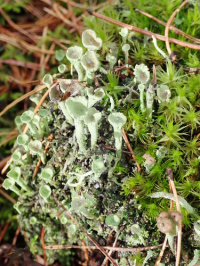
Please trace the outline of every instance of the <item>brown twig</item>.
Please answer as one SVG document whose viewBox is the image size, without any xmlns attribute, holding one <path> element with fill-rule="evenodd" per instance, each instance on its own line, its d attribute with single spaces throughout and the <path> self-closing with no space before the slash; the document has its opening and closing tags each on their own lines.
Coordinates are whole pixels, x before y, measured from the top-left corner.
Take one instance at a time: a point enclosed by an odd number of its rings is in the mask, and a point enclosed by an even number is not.
<svg viewBox="0 0 200 266">
<path fill-rule="evenodd" d="M 20 226 L 19 224 L 15 233 L 15 235 L 12 242 L 12 245 L 16 245 L 17 239 L 20 232 Z"/>
<path fill-rule="evenodd" d="M 160 245 L 146 247 L 128 248 L 119 247 L 103 246 L 101 247 L 107 250 L 117 251 L 122 252 L 138 252 L 150 250 L 156 249 L 162 247 L 162 244 L 158 244 Z M 45 249 L 49 250 L 66 249 L 83 249 L 85 248 L 94 250 L 99 248 L 96 246 L 85 246 L 69 245 L 51 245 L 49 246 L 45 246 Z"/>
<path fill-rule="evenodd" d="M 18 133 L 16 130 L 14 133 L 12 132 L 9 133 L 7 137 L 0 142 L 0 147 L 4 145 L 10 141 L 11 140 L 15 139 L 17 137 Z"/>
<path fill-rule="evenodd" d="M 188 34 L 187 34 L 179 29 L 171 25 L 169 27 L 170 31 L 171 30 L 175 32 L 175 33 L 180 35 L 190 40 L 200 44 L 200 39 L 198 39 Z M 135 11 L 146 16 L 160 24 L 164 26 L 168 25 L 167 24 L 166 22 L 162 21 L 148 13 L 138 9 L 135 9 Z"/>
<path fill-rule="evenodd" d="M 41 165 L 41 158 L 40 158 L 33 173 L 32 179 L 34 179 L 38 172 Z M 46 153 L 50 145 L 50 143 L 53 139 L 54 135 L 53 137 L 53 134 L 52 134 L 46 139 L 49 140 L 45 147 L 44 152 L 45 153 Z"/>
<path fill-rule="evenodd" d="M 8 156 L 4 158 L 0 161 L 0 170 L 4 167 L 9 160 L 10 160 L 11 156 Z"/>
<path fill-rule="evenodd" d="M 110 146 L 106 145 L 104 145 L 104 148 L 109 150 L 116 151 L 116 149 Z M 127 154 L 132 155 L 131 152 L 126 151 L 122 150 L 122 153 L 126 153 Z"/>
<path fill-rule="evenodd" d="M 36 42 L 32 36 L 25 30 L 21 28 L 10 19 L 1 7 L 0 8 L 0 12 L 7 22 L 12 27 L 16 30 L 23 34 L 29 38 L 35 43 L 36 43 Z"/>
<path fill-rule="evenodd" d="M 84 248 L 84 249 L 85 260 L 86 266 L 89 261 L 89 256 L 87 248 Z M 85 240 L 80 241 L 82 242 L 83 247 L 86 247 L 86 245 L 84 241 Z"/>
<path fill-rule="evenodd" d="M 6 233 L 9 226 L 9 222 L 7 221 L 6 221 L 2 231 L 1 230 L 0 239 L 0 243 L 2 241 Z"/>
<path fill-rule="evenodd" d="M 29 97 L 34 94 L 46 88 L 46 86 L 45 85 L 41 85 L 37 87 L 33 90 L 20 97 L 14 101 L 10 104 L 5 107 L 0 113 L 0 117 L 6 113 L 7 111 L 18 103 L 22 101 L 28 97 Z"/>
<path fill-rule="evenodd" d="M 40 71 L 40 65 L 37 63 L 31 62 L 27 62 L 17 61 L 13 59 L 0 59 L 0 65 L 1 63 L 5 64 L 12 65 L 20 66 L 26 68 L 34 69 L 38 71 L 39 69 Z M 45 67 L 45 69 L 50 69 L 47 67 Z"/>
<path fill-rule="evenodd" d="M 46 266 L 46 258 L 47 260 L 46 254 L 45 245 L 44 238 L 45 232 L 45 228 L 43 225 L 41 232 L 41 243 L 43 252 L 43 256 L 45 264 Z"/>
<path fill-rule="evenodd" d="M 36 257 L 36 262 L 42 264 L 40 265 L 45 265 L 45 262 L 43 258 L 38 255 L 34 254 L 35 259 Z M 27 243 L 30 243 L 30 241 L 25 231 L 24 230 L 23 235 Z"/>
<path fill-rule="evenodd" d="M 167 170 L 167 175 L 169 182 L 170 185 L 173 192 L 174 197 L 176 204 L 177 211 L 181 213 L 180 205 L 177 192 L 176 189 L 173 178 L 172 170 L 173 169 L 169 168 Z M 182 233 L 182 221 L 181 219 L 178 223 L 178 236 L 177 251 L 176 262 L 176 266 L 179 266 L 180 261 L 181 249 Z"/>
<path fill-rule="evenodd" d="M 123 127 L 122 129 L 122 134 L 123 138 L 126 143 L 128 148 L 131 153 L 132 157 L 136 164 L 138 169 L 138 172 L 141 172 L 141 168 L 139 164 L 136 159 L 135 155 L 131 147 L 130 143 L 128 139 L 125 131 Z"/>
<path fill-rule="evenodd" d="M 169 42 L 169 35 L 168 37 L 169 31 L 170 25 L 171 25 L 176 15 L 180 10 L 183 7 L 188 3 L 188 0 L 185 0 L 172 14 L 169 19 L 166 25 L 165 30 L 165 35 L 166 41 L 165 39 L 166 45 L 166 46 L 169 56 L 173 55 L 172 54 L 172 53 Z M 172 63 L 174 61 L 175 61 L 176 56 L 175 58 L 175 56 L 171 58 Z"/>
<path fill-rule="evenodd" d="M 163 256 L 165 249 L 167 245 L 168 238 L 166 235 L 163 243 L 162 248 L 159 254 L 158 259 L 157 259 L 155 264 L 154 265 L 154 266 L 158 266 Z M 173 200 L 171 200 L 170 203 L 170 212 L 173 208 Z M 171 184 L 170 186 L 170 191 L 171 189 Z"/>
<path fill-rule="evenodd" d="M 79 228 L 92 242 L 96 247 L 98 249 L 105 255 L 114 266 L 117 266 L 117 263 L 111 258 L 113 257 L 110 257 L 102 247 L 89 235 L 77 221 L 71 214 L 64 206 L 60 201 L 58 201 L 57 197 L 54 192 L 54 194 L 53 195 L 55 200 L 65 212 L 70 218 Z M 86 247 L 81 247 L 84 248 Z"/>
<path fill-rule="evenodd" d="M 132 71 L 124 65 L 124 64 L 121 59 L 119 60 L 121 65 L 126 67 L 124 68 L 132 75 L 134 75 L 133 71 Z"/>
<path fill-rule="evenodd" d="M 35 56 L 39 57 L 38 53 L 42 53 L 54 55 L 55 53 L 55 51 L 44 50 L 37 47 L 28 43 L 25 41 L 19 38 L 13 38 L 5 34 L 0 34 L 0 41 L 8 43 L 20 49 L 24 48 L 27 51 L 33 53 L 35 53 Z"/>
<path fill-rule="evenodd" d="M 165 250 L 167 244 L 167 240 L 168 240 L 167 236 L 165 236 L 165 241 L 164 239 L 163 245 L 158 258 L 156 261 L 155 266 L 158 266 L 161 260 Z M 173 202 L 173 200 L 170 200 L 170 211 L 174 210 L 173 209 L 174 200 Z M 171 185 L 171 184 L 169 181 L 170 191 L 172 193 L 173 193 Z"/>
<path fill-rule="evenodd" d="M 36 85 L 40 83 L 42 82 L 39 80 L 34 80 L 30 81 L 30 80 L 27 81 L 19 80 L 11 76 L 9 76 L 9 79 L 10 81 L 23 86 Z"/>
<path fill-rule="evenodd" d="M 142 29 L 136 27 L 128 24 L 117 21 L 104 15 L 102 15 L 89 9 L 88 8 L 88 13 L 96 17 L 104 20 L 116 25 L 120 27 L 127 28 L 128 30 L 137 32 L 145 35 L 150 37 L 154 36 L 157 39 L 165 42 L 166 41 L 166 37 L 162 35 L 156 34 L 152 32 Z M 190 49 L 200 50 L 200 45 L 188 43 L 188 42 L 181 41 L 173 38 L 169 38 L 169 42 L 172 43 L 185 47 L 192 48 Z"/>
<path fill-rule="evenodd" d="M 154 266 L 158 266 L 161 260 L 164 253 L 165 249 L 167 245 L 167 241 L 168 239 L 166 235 L 164 241 L 165 242 L 163 242 L 161 251 L 160 251 L 158 259 L 157 259 L 155 264 L 154 265 Z"/>
<path fill-rule="evenodd" d="M 40 59 L 40 71 L 38 77 L 38 78 L 42 78 L 43 72 L 42 70 L 45 69 L 45 55 L 46 54 L 42 53 Z M 46 37 L 48 29 L 48 26 L 45 26 L 43 29 L 42 38 L 44 39 Z M 45 46 L 45 42 L 43 42 L 41 46 L 41 48 L 43 51 L 46 47 Z"/>
<path fill-rule="evenodd" d="M 113 244 L 113 247 L 115 247 L 117 243 L 119 235 L 121 232 L 123 228 L 122 226 L 119 231 L 116 233 L 115 240 Z M 105 258 L 102 264 L 101 265 L 101 266 L 105 266 L 108 261 L 108 260 L 109 259 Z M 107 253 L 111 256 L 113 252 L 112 250 L 111 250 Z"/>
<path fill-rule="evenodd" d="M 1 189 L 0 190 L 0 194 L 4 196 L 6 198 L 12 203 L 15 204 L 16 202 L 16 200 L 11 197 L 11 196 Z"/>
</svg>

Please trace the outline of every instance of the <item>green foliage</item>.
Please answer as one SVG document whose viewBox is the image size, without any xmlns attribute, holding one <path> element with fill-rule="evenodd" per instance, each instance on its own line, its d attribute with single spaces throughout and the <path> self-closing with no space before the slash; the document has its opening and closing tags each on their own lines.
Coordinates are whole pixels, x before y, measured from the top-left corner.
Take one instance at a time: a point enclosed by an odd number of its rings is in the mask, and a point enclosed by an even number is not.
<svg viewBox="0 0 200 266">
<path fill-rule="evenodd" d="M 25 183 L 32 191 L 26 191 L 18 199 L 18 220 L 28 235 L 32 252 L 42 253 L 38 237 L 43 225 L 45 228 L 45 244 L 71 244 L 79 242 L 80 238 L 89 244 L 88 240 L 80 230 L 74 227 L 72 222 L 55 201 L 53 195 L 57 196 L 59 200 L 87 231 L 93 235 L 106 240 L 110 233 L 110 226 L 117 231 L 122 224 L 124 228 L 119 237 L 123 245 L 135 245 L 135 239 L 130 234 L 133 223 L 139 225 L 144 233 L 144 241 L 150 245 L 158 241 L 160 235 L 156 229 L 155 220 L 160 212 L 169 209 L 169 200 L 174 200 L 169 188 L 166 172 L 167 168 L 172 168 L 175 182 L 182 206 L 183 223 L 186 228 L 192 227 L 197 215 L 195 210 L 199 208 L 200 189 L 199 174 L 200 149 L 199 144 L 200 95 L 199 74 L 189 74 L 185 67 L 199 67 L 199 52 L 177 47 L 178 52 L 182 55 L 180 61 L 176 64 L 164 59 L 153 45 L 152 40 L 137 33 L 129 32 L 126 41 L 131 48 L 129 56 L 133 63 L 129 67 L 133 74 L 124 69 L 121 70 L 117 60 L 126 61 L 121 49 L 124 41 L 117 26 L 93 17 L 85 17 L 86 26 L 95 31 L 97 36 L 103 43 L 97 54 L 85 48 L 83 40 L 74 38 L 71 43 L 78 44 L 83 54 L 75 62 L 80 64 L 73 73 L 73 77 L 64 72 L 59 77 L 65 81 L 66 88 L 55 76 L 47 74 L 42 82 L 50 87 L 55 81 L 59 82 L 51 89 L 50 98 L 45 100 L 43 107 L 49 115 L 44 118 L 39 111 L 32 119 L 27 133 L 29 145 L 20 146 L 17 141 L 14 146 L 26 159 L 24 166 L 16 161 L 12 161 L 11 168 L 20 167 Z M 156 26 L 147 18 L 135 11 L 135 7 L 155 15 L 159 13 L 160 19 L 167 21 L 172 13 L 180 4 L 181 0 L 146 1 L 148 0 L 136 1 L 124 0 L 114 6 L 105 9 L 104 14 L 112 18 L 144 29 L 146 26 L 150 31 L 161 33 L 162 25 Z M 181 9 L 175 21 L 175 25 L 181 25 L 183 31 L 198 36 L 200 13 L 197 7 L 189 7 L 186 16 Z M 38 45 L 44 43 L 49 46 L 50 37 L 69 39 L 69 32 L 62 26 L 58 26 L 53 34 L 50 30 L 47 35 Z M 2 59 L 9 59 L 13 52 L 15 60 L 25 60 L 22 54 L 18 54 L 18 49 L 9 46 L 2 52 Z M 128 149 L 122 138 L 120 121 L 123 126 L 135 155 L 134 159 L 127 153 Z M 143 253 L 131 257 L 126 254 L 123 262 L 142 264 L 144 260 Z M 70 65 L 65 56 L 64 50 L 57 50 L 55 57 L 70 70 Z M 52 133 L 55 138 L 50 142 L 48 151 L 44 154 L 46 137 Z M 38 161 L 42 156 L 42 162 L 34 181 L 32 177 Z M 56 251 L 54 259 L 66 257 L 68 253 L 64 251 Z M 157 86 L 154 83 L 152 69 L 152 64 L 156 65 Z M 51 169 L 51 177 L 46 180 L 43 176 L 45 169 Z M 165 52 L 165 44 L 158 41 L 158 46 Z M 113 65 L 109 62 L 110 54 L 117 61 Z M 146 110 L 151 96 L 151 114 Z M 68 90 L 73 95 L 67 99 L 63 97 Z M 161 92 L 168 90 L 168 97 L 160 96 Z M 52 250 L 47 255 L 49 264 L 51 262 Z M 34 216 L 37 222 L 33 225 L 29 221 Z M 83 67 L 87 64 L 94 69 L 90 71 Z M 84 74 L 78 82 L 80 68 Z M 140 173 L 135 162 L 135 157 L 141 168 Z M 96 60 L 91 63 L 91 53 Z M 17 98 L 19 94 L 13 94 L 12 98 Z M 192 251 L 192 246 L 188 245 L 188 250 Z M 170 36 L 175 37 L 174 33 L 170 31 Z M 36 143 L 34 149 L 30 146 Z M 148 198 L 152 193 L 154 198 Z M 165 88 L 159 92 L 159 88 Z M 107 149 L 105 145 L 112 147 Z M 61 234 L 61 224 L 63 229 Z"/>
</svg>

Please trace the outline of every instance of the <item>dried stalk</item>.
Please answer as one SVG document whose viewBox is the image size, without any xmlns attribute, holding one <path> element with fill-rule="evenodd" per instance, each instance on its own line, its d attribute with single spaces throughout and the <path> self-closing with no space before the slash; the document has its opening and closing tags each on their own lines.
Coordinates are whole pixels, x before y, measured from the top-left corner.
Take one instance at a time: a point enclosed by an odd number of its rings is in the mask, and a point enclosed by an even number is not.
<svg viewBox="0 0 200 266">
<path fill-rule="evenodd" d="M 109 250 L 121 252 L 138 252 L 150 250 L 156 249 L 162 247 L 162 244 L 159 244 L 159 245 L 147 247 L 132 248 L 114 247 L 106 246 L 102 246 L 103 249 Z M 48 246 L 45 246 L 45 249 L 50 250 L 67 249 L 83 249 L 85 248 L 93 250 L 99 248 L 96 246 L 85 246 L 69 245 L 52 245 Z"/>
<path fill-rule="evenodd" d="M 188 34 L 187 34 L 179 29 L 175 27 L 172 24 L 171 26 L 170 24 L 169 29 L 173 31 L 177 34 L 182 36 L 190 40 L 199 44 L 200 44 L 200 39 L 198 39 Z M 155 17 L 148 13 L 138 9 L 135 9 L 135 11 L 141 14 L 146 16 L 160 24 L 166 27 L 167 23 Z"/>
<path fill-rule="evenodd" d="M 129 142 L 125 131 L 123 127 L 122 130 L 122 135 L 124 139 L 124 140 L 126 143 L 128 148 L 131 153 L 132 157 L 136 164 L 138 169 L 138 172 L 141 172 L 141 168 L 139 164 L 136 159 L 135 155 L 131 147 L 130 142 Z"/>
<path fill-rule="evenodd" d="M 116 262 L 112 259 L 113 258 L 109 256 L 104 249 L 87 233 L 77 221 L 71 214 L 64 206 L 60 201 L 58 201 L 57 197 L 54 192 L 54 194 L 53 195 L 55 200 L 65 212 L 69 217 L 80 229 L 92 242 L 96 247 L 98 249 L 103 253 L 101 254 L 104 254 L 114 266 L 118 266 Z M 87 247 L 83 247 L 81 248 L 85 248 Z"/>
<path fill-rule="evenodd" d="M 173 192 L 174 197 L 176 204 L 177 211 L 181 213 L 180 205 L 176 189 L 173 178 L 172 170 L 173 169 L 169 168 L 168 167 L 167 172 L 169 183 Z M 176 262 L 176 266 L 179 266 L 180 262 L 181 249 L 182 233 L 182 221 L 181 219 L 178 223 L 178 240 L 177 249 Z"/>
<path fill-rule="evenodd" d="M 100 14 L 89 9 L 88 8 L 88 13 L 96 17 L 104 20 L 116 25 L 120 27 L 127 28 L 128 30 L 137 32 L 145 35 L 150 37 L 154 36 L 157 39 L 165 42 L 166 41 L 166 37 L 162 35 L 156 34 L 152 32 L 142 29 L 136 27 L 128 24 L 124 23 L 121 22 Z M 188 42 L 181 41 L 173 38 L 169 38 L 169 42 L 172 43 L 185 47 L 187 47 L 193 49 L 200 50 L 200 45 L 188 43 Z"/>
<path fill-rule="evenodd" d="M 170 25 L 171 25 L 176 15 L 180 10 L 183 7 L 188 3 L 188 0 L 185 0 L 173 13 L 170 17 L 166 25 L 165 30 L 165 35 L 166 41 L 165 39 L 166 45 L 166 47 L 169 55 L 169 57 L 172 53 L 169 43 L 169 37 L 168 37 Z M 175 61 L 175 57 L 171 59 L 173 60 L 171 61 Z"/>
</svg>

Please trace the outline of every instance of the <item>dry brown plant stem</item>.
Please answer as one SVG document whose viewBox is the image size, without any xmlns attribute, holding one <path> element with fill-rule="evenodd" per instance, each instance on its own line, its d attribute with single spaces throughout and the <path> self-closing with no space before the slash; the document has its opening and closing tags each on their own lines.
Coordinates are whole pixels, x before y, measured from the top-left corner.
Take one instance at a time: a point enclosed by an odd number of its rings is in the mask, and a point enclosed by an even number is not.
<svg viewBox="0 0 200 266">
<path fill-rule="evenodd" d="M 122 130 L 122 134 L 123 138 L 126 143 L 128 148 L 131 153 L 132 157 L 135 162 L 137 166 L 139 174 L 141 172 L 141 168 L 139 164 L 136 159 L 135 155 L 131 147 L 130 143 L 128 139 L 125 131 L 123 127 Z"/>
<path fill-rule="evenodd" d="M 0 65 L 1 63 L 3 64 L 7 64 L 11 65 L 20 66 L 26 68 L 34 69 L 38 71 L 40 70 L 40 65 L 38 63 L 30 62 L 17 61 L 12 59 L 0 59 Z M 49 69 L 49 67 L 45 67 L 45 69 Z"/>
<path fill-rule="evenodd" d="M 161 251 L 160 252 L 157 261 L 156 259 L 156 264 L 155 262 L 154 266 L 158 266 L 161 260 L 165 250 L 167 243 L 168 239 L 166 235 L 164 241 L 165 242 L 163 242 Z"/>
<path fill-rule="evenodd" d="M 41 158 L 40 158 L 33 173 L 32 179 L 34 179 L 38 172 L 41 165 Z M 51 140 L 52 141 L 54 136 L 53 135 L 52 133 L 48 138 L 47 137 L 48 142 L 45 147 L 44 152 L 45 154 L 49 148 L 50 144 Z"/>
<path fill-rule="evenodd" d="M 132 75 L 134 75 L 133 71 L 132 71 L 125 65 L 124 64 L 121 59 L 119 60 L 121 65 L 124 67 L 125 67 L 126 70 Z"/>
<path fill-rule="evenodd" d="M 176 189 L 173 178 L 172 169 L 170 168 L 167 169 L 167 174 L 170 186 L 173 192 L 174 197 L 176 204 L 177 211 L 181 213 L 180 205 L 177 192 Z M 178 223 L 178 238 L 177 249 L 176 262 L 176 266 L 179 266 L 180 262 L 181 249 L 182 235 L 182 221 L 181 219 Z"/>
<path fill-rule="evenodd" d="M 65 212 L 69 217 L 79 228 L 92 242 L 96 247 L 98 249 L 103 253 L 101 254 L 104 254 L 114 266 L 118 266 L 116 262 L 112 259 L 112 257 L 108 255 L 104 249 L 105 248 L 103 248 L 91 237 L 77 221 L 71 214 L 57 198 L 57 197 L 54 192 L 54 194 L 53 195 L 55 200 L 59 205 Z M 85 248 L 84 246 L 83 248 Z"/>
<path fill-rule="evenodd" d="M 46 264 L 46 259 L 47 259 L 46 255 L 45 244 L 44 240 L 45 232 L 45 228 L 43 225 L 41 232 L 41 243 L 43 252 L 43 256 L 45 264 Z"/>
<path fill-rule="evenodd" d="M 11 197 L 11 196 L 1 189 L 0 190 L 0 194 L 10 201 L 11 203 L 15 204 L 16 202 L 16 200 Z"/>
<path fill-rule="evenodd" d="M 5 107 L 0 113 L 0 117 L 6 113 L 7 111 L 18 103 L 22 101 L 28 97 L 29 97 L 34 94 L 46 88 L 46 86 L 44 85 L 42 85 L 35 88 L 35 89 L 18 98 L 18 99 L 14 101 L 10 104 Z"/>
<path fill-rule="evenodd" d="M 20 226 L 19 224 L 15 233 L 15 235 L 12 242 L 12 245 L 16 245 L 17 239 L 20 232 Z"/>
<path fill-rule="evenodd" d="M 166 41 L 165 39 L 166 45 L 166 47 L 169 55 L 169 57 L 172 53 L 169 42 L 169 35 L 168 37 L 169 31 L 170 25 L 171 25 L 176 15 L 180 10 L 183 7 L 188 3 L 188 0 L 185 0 L 173 13 L 170 17 L 166 25 L 165 30 L 165 35 Z M 175 61 L 175 57 L 174 60 L 172 57 L 172 61 Z"/>
<path fill-rule="evenodd" d="M 157 259 L 155 264 L 154 265 L 154 266 L 158 266 L 162 258 L 167 244 L 167 241 L 168 239 L 166 235 L 163 243 L 162 248 L 159 254 L 158 259 Z M 173 200 L 170 200 L 170 211 L 174 210 L 173 209 L 174 200 L 173 202 Z M 173 193 L 171 185 L 171 184 L 169 181 L 170 191 L 172 193 Z"/>
<path fill-rule="evenodd" d="M 116 233 L 115 240 L 113 244 L 113 247 L 115 247 L 117 243 L 118 238 L 123 228 L 122 226 L 119 231 Z M 106 265 L 108 261 L 107 257 L 106 257 L 103 262 L 101 266 L 105 266 Z M 107 253 L 111 256 L 113 252 L 112 250 L 111 250 Z"/>
<path fill-rule="evenodd" d="M 138 252 L 150 250 L 156 249 L 162 247 L 162 244 L 158 244 L 160 245 L 146 247 L 132 248 L 115 247 L 107 246 L 103 246 L 101 247 L 107 250 L 117 251 L 122 252 Z M 69 245 L 51 245 L 49 246 L 45 246 L 45 249 L 49 250 L 66 249 L 85 249 L 83 248 L 92 249 L 90 250 L 99 249 L 95 246 L 85 246 Z"/>
<path fill-rule="evenodd" d="M 9 226 L 9 222 L 7 220 L 4 225 L 3 229 L 0 234 L 0 243 L 2 241 L 6 233 Z"/>
<path fill-rule="evenodd" d="M 14 29 L 18 31 L 29 38 L 35 43 L 37 43 L 31 35 L 25 30 L 21 28 L 10 19 L 1 7 L 0 8 L 0 12 L 10 26 L 14 28 Z"/>
<path fill-rule="evenodd" d="M 11 157 L 12 156 L 8 156 L 4 158 L 0 161 L 0 170 L 4 167 Z"/>
<path fill-rule="evenodd" d="M 87 248 L 84 248 L 85 261 L 86 265 L 88 264 L 89 260 L 89 256 Z M 86 247 L 86 245 L 84 241 L 85 240 L 80 241 L 82 242 L 83 247 Z"/>
<path fill-rule="evenodd" d="M 162 35 L 156 34 L 152 32 L 142 29 L 136 27 L 113 19 L 106 16 L 98 13 L 88 9 L 88 13 L 96 17 L 104 20 L 116 25 L 120 27 L 127 28 L 128 30 L 137 32 L 145 35 L 150 37 L 154 36 L 157 39 L 165 42 L 166 41 L 166 37 Z M 168 38 L 169 42 L 172 43 L 185 47 L 187 47 L 193 49 L 200 50 L 200 45 L 190 43 L 178 40 L 173 38 Z"/>
<path fill-rule="evenodd" d="M 180 35 L 190 40 L 199 44 L 200 44 L 200 39 L 194 38 L 196 37 L 191 36 L 188 34 L 187 34 L 179 29 L 171 25 L 169 27 L 170 31 L 171 30 L 175 32 L 175 33 Z M 135 11 L 150 18 L 151 19 L 164 26 L 168 25 L 167 24 L 166 22 L 162 21 L 148 13 L 138 9 L 135 9 Z"/>
</svg>

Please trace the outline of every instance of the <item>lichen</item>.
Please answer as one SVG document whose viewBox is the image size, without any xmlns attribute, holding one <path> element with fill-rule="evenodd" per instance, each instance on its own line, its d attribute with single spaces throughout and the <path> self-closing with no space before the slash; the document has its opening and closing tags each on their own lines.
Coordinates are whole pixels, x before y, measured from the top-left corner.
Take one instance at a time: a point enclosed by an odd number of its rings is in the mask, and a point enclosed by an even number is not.
<svg viewBox="0 0 200 266">
<path fill-rule="evenodd" d="M 183 207 L 183 223 L 187 227 L 194 221 L 199 220 L 197 212 L 199 193 L 199 141 L 197 135 L 199 128 L 199 76 L 185 76 L 167 61 L 163 68 L 157 69 L 157 85 L 151 77 L 152 65 L 143 61 L 130 67 L 133 71 L 129 72 L 117 64 L 117 58 L 128 63 L 128 57 L 117 43 L 120 37 L 117 31 L 118 39 L 105 49 L 104 43 L 98 36 L 98 31 L 85 30 L 83 44 L 88 49 L 82 56 L 83 50 L 79 45 L 80 57 L 71 60 L 71 64 L 75 66 L 76 72 L 72 71 L 74 77 L 64 71 L 59 79 L 46 74 L 42 81 L 50 90 L 49 97 L 43 104 L 37 114 L 33 114 L 32 107 L 15 120 L 21 133 L 24 123 L 30 127 L 27 133 L 19 135 L 13 149 L 13 160 L 10 164 L 11 169 L 20 169 L 20 180 L 15 183 L 8 172 L 8 178 L 4 182 L 4 187 L 13 191 L 19 196 L 15 208 L 18 213 L 18 220 L 22 229 L 37 248 L 38 254 L 42 254 L 39 240 L 34 237 L 40 234 L 41 228 L 45 227 L 45 245 L 64 244 L 80 244 L 83 239 L 87 246 L 91 244 L 79 227 L 74 224 L 55 200 L 54 195 L 73 216 L 97 241 L 101 240 L 106 241 L 112 230 L 119 232 L 119 244 L 124 247 L 148 246 L 161 243 L 162 235 L 156 227 L 156 217 L 163 211 L 168 210 L 168 200 L 175 200 L 170 192 L 166 177 L 166 168 L 172 167 L 177 182 L 180 203 Z M 135 265 L 136 261 L 144 260 L 145 256 L 136 258 L 128 253 L 118 255 L 119 265 Z M 123 28 L 120 32 L 123 45 L 128 45 L 128 50 L 135 49 L 133 40 Z M 166 233 L 175 228 L 168 216 L 159 225 L 162 232 Z M 122 127 L 125 131 L 135 154 L 134 160 L 123 138 Z M 55 251 L 54 260 L 63 258 L 68 251 Z M 47 251 L 47 262 L 52 263 L 52 251 Z M 62 67 L 63 54 L 57 51 L 57 57 Z M 40 94 L 33 100 L 37 105 Z M 142 169 L 139 173 L 136 160 Z M 67 58 L 71 58 L 68 54 L 74 50 L 69 48 Z M 186 86 L 193 82 L 191 90 Z M 38 168 L 38 162 L 41 158 L 41 163 Z M 190 117 L 195 118 L 190 123 Z M 51 134 L 52 140 L 47 139 Z M 115 50 L 108 48 L 115 46 Z M 199 236 L 195 235 L 197 241 Z"/>
</svg>

